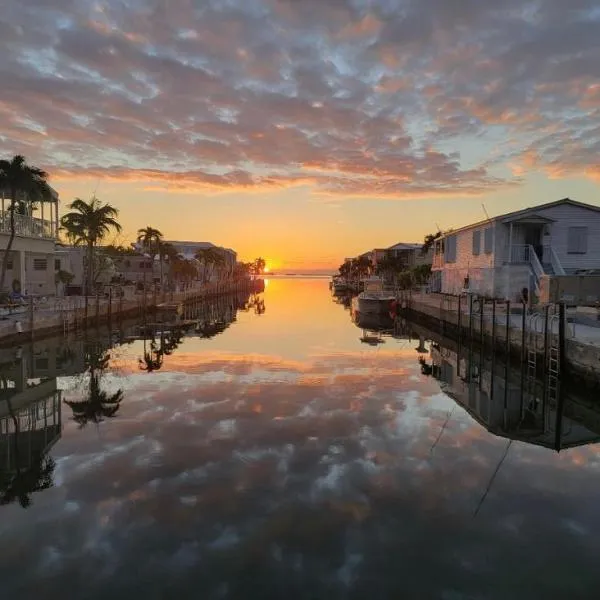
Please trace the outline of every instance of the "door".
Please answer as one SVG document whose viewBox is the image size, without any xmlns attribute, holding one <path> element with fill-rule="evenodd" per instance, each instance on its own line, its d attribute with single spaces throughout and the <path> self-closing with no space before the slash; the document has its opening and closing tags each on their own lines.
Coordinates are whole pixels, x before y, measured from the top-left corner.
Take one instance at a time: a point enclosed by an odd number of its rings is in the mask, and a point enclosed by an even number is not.
<svg viewBox="0 0 600 600">
<path fill-rule="evenodd" d="M 532 246 L 541 263 L 542 262 L 543 256 L 542 233 L 543 235 L 543 225 L 535 224 L 524 225 L 524 241 L 527 246 Z"/>
</svg>

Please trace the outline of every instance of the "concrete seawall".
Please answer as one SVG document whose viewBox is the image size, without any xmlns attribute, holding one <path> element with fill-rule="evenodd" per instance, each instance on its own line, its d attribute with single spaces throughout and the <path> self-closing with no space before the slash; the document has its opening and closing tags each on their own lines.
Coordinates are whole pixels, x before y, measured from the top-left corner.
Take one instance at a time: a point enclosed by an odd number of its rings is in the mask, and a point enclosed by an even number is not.
<svg viewBox="0 0 600 600">
<path fill-rule="evenodd" d="M 159 293 L 149 292 L 136 294 L 133 299 L 117 298 L 105 299 L 89 298 L 87 316 L 85 312 L 84 299 L 80 297 L 54 299 L 43 305 L 30 305 L 0 321 L 0 346 L 8 346 L 21 343 L 27 340 L 69 332 L 92 325 L 139 316 L 148 311 L 155 311 L 163 304 L 170 305 L 185 304 L 199 302 L 220 296 L 241 293 L 257 293 L 264 290 L 264 280 L 258 279 L 232 282 L 215 283 L 192 289 L 176 292 Z"/>
<path fill-rule="evenodd" d="M 474 344 L 482 348 L 487 348 L 518 361 L 532 363 L 538 374 L 542 374 L 548 362 L 549 348 L 560 346 L 558 317 L 549 317 L 546 332 L 544 315 L 524 314 L 521 306 L 516 307 L 507 315 L 506 303 L 477 305 L 470 315 L 469 297 L 464 296 L 460 305 L 457 296 L 418 294 L 402 294 L 398 307 L 399 314 L 411 321 L 423 324 L 432 330 L 452 339 Z M 597 329 L 598 344 L 594 343 L 587 329 L 596 329 L 565 324 L 565 374 L 583 379 L 587 386 L 600 387 L 600 329 Z"/>
</svg>

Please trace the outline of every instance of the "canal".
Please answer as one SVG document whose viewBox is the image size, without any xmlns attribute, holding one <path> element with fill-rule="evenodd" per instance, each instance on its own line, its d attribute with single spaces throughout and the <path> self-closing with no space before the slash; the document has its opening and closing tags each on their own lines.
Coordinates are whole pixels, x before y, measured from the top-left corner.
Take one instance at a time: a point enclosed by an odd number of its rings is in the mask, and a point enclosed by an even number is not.
<svg viewBox="0 0 600 600">
<path fill-rule="evenodd" d="M 562 404 L 545 400 L 543 382 L 524 380 L 522 372 L 466 347 L 456 347 L 416 325 L 401 321 L 353 323 L 346 300 L 332 298 L 326 279 L 271 279 L 259 296 L 223 298 L 183 315 L 185 326 L 127 323 L 63 340 L 46 340 L 0 351 L 0 574 L 3 597 L 13 599 L 312 598 L 316 599 L 403 598 L 594 598 L 600 581 L 596 558 L 600 555 L 600 406 L 593 397 L 567 390 Z"/>
</svg>

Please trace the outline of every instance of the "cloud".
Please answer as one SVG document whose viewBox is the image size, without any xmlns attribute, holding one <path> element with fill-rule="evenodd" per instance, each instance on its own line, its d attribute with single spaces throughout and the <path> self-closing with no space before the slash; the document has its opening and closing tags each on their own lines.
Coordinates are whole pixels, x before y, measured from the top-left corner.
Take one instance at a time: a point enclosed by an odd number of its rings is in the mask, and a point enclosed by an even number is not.
<svg viewBox="0 0 600 600">
<path fill-rule="evenodd" d="M 555 176 L 598 176 L 597 156 L 600 145 L 600 18 L 593 0 L 531 2 L 512 0 L 499 4 L 490 0 L 327 0 L 266 0 L 169 3 L 165 0 L 111 0 L 105 3 L 33 0 L 27 3 L 6 0 L 0 19 L 1 86 L 0 93 L 0 141 L 7 152 L 21 152 L 48 169 L 56 179 L 89 177 L 133 181 L 147 189 L 212 193 L 236 190 L 266 191 L 305 185 L 318 195 L 406 198 L 480 194 L 522 182 L 516 175 L 539 169 Z M 475 145 L 476 152 L 460 149 Z"/>
</svg>

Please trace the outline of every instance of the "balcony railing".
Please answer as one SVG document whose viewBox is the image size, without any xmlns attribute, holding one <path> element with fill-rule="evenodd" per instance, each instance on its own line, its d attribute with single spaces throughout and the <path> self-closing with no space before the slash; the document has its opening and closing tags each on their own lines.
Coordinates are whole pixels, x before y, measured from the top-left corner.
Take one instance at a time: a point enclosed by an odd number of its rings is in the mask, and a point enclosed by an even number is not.
<svg viewBox="0 0 600 600">
<path fill-rule="evenodd" d="M 57 235 L 52 221 L 48 220 L 44 220 L 27 215 L 14 214 L 15 224 L 15 232 L 17 236 L 47 239 L 56 239 Z M 0 212 L 0 233 L 11 234 L 10 214 L 7 210 L 3 213 Z"/>
</svg>

